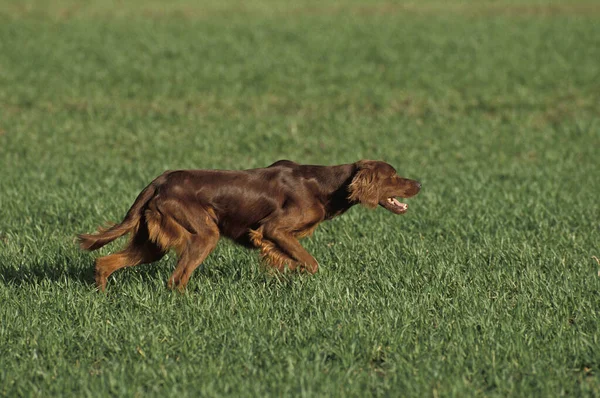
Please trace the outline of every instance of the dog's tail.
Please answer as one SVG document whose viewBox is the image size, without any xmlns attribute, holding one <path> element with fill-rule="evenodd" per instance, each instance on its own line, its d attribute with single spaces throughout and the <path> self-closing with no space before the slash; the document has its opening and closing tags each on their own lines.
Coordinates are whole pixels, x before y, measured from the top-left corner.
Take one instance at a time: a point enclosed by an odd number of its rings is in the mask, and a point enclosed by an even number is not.
<svg viewBox="0 0 600 398">
<path fill-rule="evenodd" d="M 147 203 L 152 199 L 156 192 L 156 181 L 153 181 L 140 193 L 126 215 L 122 222 L 107 228 L 99 228 L 97 233 L 93 234 L 82 234 L 78 235 L 79 244 L 81 249 L 92 251 L 100 248 L 120 237 L 128 233 L 137 231 L 142 217 L 142 212 Z"/>
</svg>

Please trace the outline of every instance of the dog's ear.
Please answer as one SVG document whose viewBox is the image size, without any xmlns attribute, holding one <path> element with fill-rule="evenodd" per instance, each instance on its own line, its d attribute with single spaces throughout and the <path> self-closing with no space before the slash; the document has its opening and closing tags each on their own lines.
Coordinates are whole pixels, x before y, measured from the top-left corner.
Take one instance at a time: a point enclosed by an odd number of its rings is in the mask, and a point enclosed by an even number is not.
<svg viewBox="0 0 600 398">
<path fill-rule="evenodd" d="M 378 177 L 377 169 L 373 163 L 368 161 L 359 161 L 357 164 L 357 170 L 349 186 L 349 200 L 359 202 L 363 205 L 369 208 L 376 208 L 379 202 L 379 185 L 377 181 Z"/>
</svg>

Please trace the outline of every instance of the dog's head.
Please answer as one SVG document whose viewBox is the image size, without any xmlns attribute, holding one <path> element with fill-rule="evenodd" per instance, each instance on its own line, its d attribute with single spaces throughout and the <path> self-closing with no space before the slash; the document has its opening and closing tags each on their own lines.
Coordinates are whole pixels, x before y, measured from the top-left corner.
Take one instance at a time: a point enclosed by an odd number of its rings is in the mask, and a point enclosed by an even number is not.
<svg viewBox="0 0 600 398">
<path fill-rule="evenodd" d="M 397 198 L 408 198 L 414 196 L 420 191 L 421 185 L 419 182 L 401 177 L 391 165 L 381 161 L 366 160 L 362 160 L 355 163 L 356 171 L 354 176 L 349 186 L 349 200 L 360 203 L 369 208 L 375 208 L 378 204 L 387 210 L 396 214 L 402 214 L 407 211 L 408 205 L 400 202 Z"/>
</svg>

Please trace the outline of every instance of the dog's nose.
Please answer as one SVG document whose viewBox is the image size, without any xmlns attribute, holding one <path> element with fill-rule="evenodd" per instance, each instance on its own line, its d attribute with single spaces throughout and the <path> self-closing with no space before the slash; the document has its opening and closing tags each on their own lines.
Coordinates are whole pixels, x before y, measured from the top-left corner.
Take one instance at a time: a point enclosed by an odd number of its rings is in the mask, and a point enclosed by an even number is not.
<svg viewBox="0 0 600 398">
<path fill-rule="evenodd" d="M 422 186 L 420 182 L 417 182 L 416 185 L 418 189 L 421 189 L 421 185 Z"/>
</svg>

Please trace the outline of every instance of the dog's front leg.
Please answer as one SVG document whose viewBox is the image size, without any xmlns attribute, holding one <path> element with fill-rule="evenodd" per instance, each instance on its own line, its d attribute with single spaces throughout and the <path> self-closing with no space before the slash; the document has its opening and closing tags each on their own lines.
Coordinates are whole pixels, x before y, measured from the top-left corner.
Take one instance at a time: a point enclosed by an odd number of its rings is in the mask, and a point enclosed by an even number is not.
<svg viewBox="0 0 600 398">
<path fill-rule="evenodd" d="M 300 270 L 304 270 L 312 274 L 316 273 L 318 269 L 318 263 L 310 253 L 304 249 L 300 243 L 291 233 L 283 231 L 279 229 L 271 229 L 267 227 L 264 230 L 264 235 L 267 240 L 271 241 L 288 256 L 298 264 L 290 264 L 289 268 L 292 270 L 296 268 L 300 268 Z"/>
</svg>

